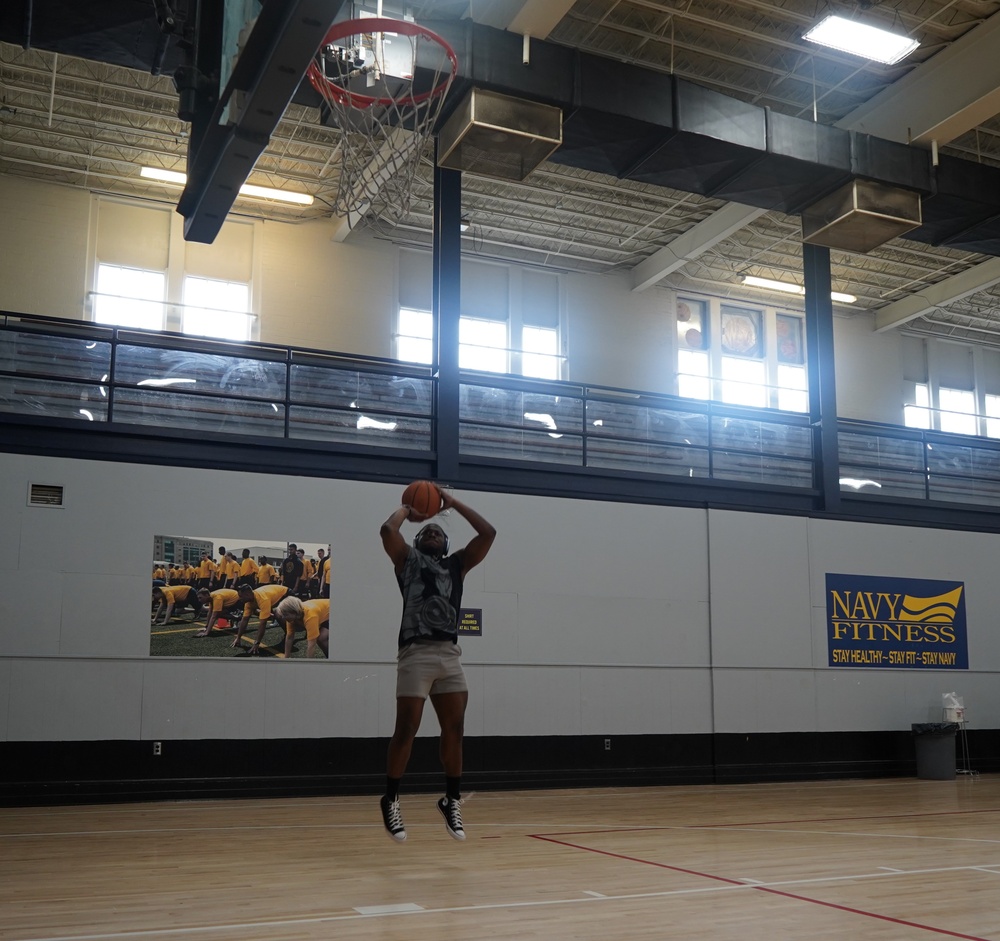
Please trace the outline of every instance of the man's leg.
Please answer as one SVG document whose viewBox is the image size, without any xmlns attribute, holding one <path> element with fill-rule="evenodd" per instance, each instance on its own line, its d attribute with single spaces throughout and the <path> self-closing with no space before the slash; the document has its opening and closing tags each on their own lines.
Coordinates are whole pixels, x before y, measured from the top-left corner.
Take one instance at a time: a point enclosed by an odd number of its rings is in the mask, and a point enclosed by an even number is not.
<svg viewBox="0 0 1000 941">
<path fill-rule="evenodd" d="M 398 780 L 403 776 L 410 757 L 413 742 L 420 725 L 424 704 L 424 699 L 417 697 L 402 696 L 397 698 L 395 728 L 389 744 L 387 760 L 387 777 Z"/>
<path fill-rule="evenodd" d="M 399 786 L 410 757 L 413 741 L 419 728 L 424 706 L 424 698 L 409 696 L 398 696 L 397 701 L 395 728 L 388 749 L 386 772 L 386 792 L 380 802 L 384 825 L 390 837 L 397 842 L 406 840 L 406 834 L 402 819 L 399 802 Z"/>
<path fill-rule="evenodd" d="M 460 778 L 462 773 L 463 754 L 464 720 L 468 699 L 468 691 L 432 694 L 430 698 L 437 715 L 441 727 L 440 748 L 440 758 L 447 778 Z"/>
<path fill-rule="evenodd" d="M 431 700 L 438 717 L 441 728 L 440 755 L 446 778 L 446 796 L 438 801 L 437 806 L 445 821 L 447 831 L 455 840 L 464 840 L 465 836 L 461 813 L 461 782 L 463 755 L 464 717 L 468 700 L 468 691 L 432 694 Z"/>
</svg>

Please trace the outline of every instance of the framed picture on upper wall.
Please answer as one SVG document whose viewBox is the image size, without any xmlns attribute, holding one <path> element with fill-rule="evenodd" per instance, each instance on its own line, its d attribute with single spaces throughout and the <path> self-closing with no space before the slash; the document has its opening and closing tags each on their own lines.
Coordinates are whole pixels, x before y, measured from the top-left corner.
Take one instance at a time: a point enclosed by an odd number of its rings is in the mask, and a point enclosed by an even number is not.
<svg viewBox="0 0 1000 941">
<path fill-rule="evenodd" d="M 730 307 L 724 305 L 721 309 L 721 345 L 723 353 L 757 359 L 763 356 L 762 314 L 761 310 Z"/>
<path fill-rule="evenodd" d="M 802 365 L 804 361 L 803 326 L 803 319 L 798 316 L 777 314 L 775 327 L 777 340 L 777 358 L 779 363 L 794 365 Z"/>
<path fill-rule="evenodd" d="M 677 301 L 676 314 L 679 350 L 706 350 L 708 345 L 708 338 L 706 308 L 706 302 L 688 298 L 684 298 Z"/>
</svg>

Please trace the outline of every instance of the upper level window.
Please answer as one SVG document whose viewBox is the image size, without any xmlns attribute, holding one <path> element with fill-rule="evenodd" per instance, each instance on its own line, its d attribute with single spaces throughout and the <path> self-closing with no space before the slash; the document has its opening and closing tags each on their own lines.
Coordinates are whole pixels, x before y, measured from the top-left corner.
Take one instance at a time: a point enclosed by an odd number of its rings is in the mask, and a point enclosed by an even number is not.
<svg viewBox="0 0 1000 941">
<path fill-rule="evenodd" d="M 432 312 L 407 308 L 400 308 L 399 312 L 397 342 L 397 355 L 400 360 L 427 364 L 431 364 L 433 360 L 432 340 L 433 336 Z"/>
<path fill-rule="evenodd" d="M 249 341 L 257 319 L 252 315 L 255 223 L 227 219 L 212 244 L 183 241 L 183 218 L 166 207 L 133 200 L 94 194 L 95 232 L 90 260 L 92 268 L 91 314 L 95 322 L 158 331 L 179 332 L 241 342 Z"/>
<path fill-rule="evenodd" d="M 977 412 L 975 391 L 954 389 L 941 386 L 937 390 L 937 406 L 933 406 L 930 386 L 926 383 L 914 383 L 914 402 L 904 404 L 904 424 L 908 427 L 976 436 L 984 433 L 990 437 L 1000 437 L 1000 396 L 987 394 L 984 401 L 985 413 L 982 417 Z"/>
<path fill-rule="evenodd" d="M 160 271 L 151 271 L 109 264 L 99 264 L 97 269 L 96 290 L 94 297 L 94 318 L 97 323 L 139 329 L 162 330 L 164 325 L 166 274 Z"/>
<path fill-rule="evenodd" d="M 553 328 L 529 326 L 522 327 L 521 373 L 525 376 L 554 380 L 561 378 L 561 358 L 559 354 L 559 339 L 558 330 Z"/>
<path fill-rule="evenodd" d="M 462 316 L 459 325 L 459 364 L 461 369 L 506 373 L 510 371 L 511 351 L 508 347 L 508 324 L 503 321 L 481 319 Z M 520 354 L 521 375 L 549 379 L 560 379 L 562 358 L 559 352 L 559 332 L 554 328 L 523 326 L 521 332 L 522 349 L 513 351 Z M 405 361 L 429 364 L 433 363 L 433 319 L 430 311 L 401 307 L 399 311 L 397 342 L 397 357 Z"/>
<path fill-rule="evenodd" d="M 732 404 L 804 412 L 809 408 L 805 365 L 803 320 L 800 316 L 778 313 L 772 309 L 737 306 L 710 299 L 683 298 L 678 300 L 676 313 L 678 338 L 677 389 L 679 395 L 706 400 L 716 400 Z"/>
<path fill-rule="evenodd" d="M 189 276 L 184 279 L 184 304 L 182 320 L 182 331 L 187 334 L 244 342 L 250 339 L 252 318 L 249 312 L 250 293 L 249 284 Z"/>
<path fill-rule="evenodd" d="M 929 388 L 926 383 L 916 383 L 915 388 L 915 402 L 904 404 L 904 424 L 908 427 L 923 429 L 928 429 L 932 428 L 931 419 Z"/>
<path fill-rule="evenodd" d="M 990 394 L 985 394 L 986 436 L 1000 439 L 1000 395 Z"/>
<path fill-rule="evenodd" d="M 507 324 L 504 322 L 461 317 L 459 325 L 459 365 L 461 369 L 478 370 L 503 373 L 508 372 Z"/>
<path fill-rule="evenodd" d="M 940 430 L 959 434 L 972 435 L 978 435 L 975 394 L 971 391 L 942 388 L 938 389 L 939 405 Z"/>
</svg>

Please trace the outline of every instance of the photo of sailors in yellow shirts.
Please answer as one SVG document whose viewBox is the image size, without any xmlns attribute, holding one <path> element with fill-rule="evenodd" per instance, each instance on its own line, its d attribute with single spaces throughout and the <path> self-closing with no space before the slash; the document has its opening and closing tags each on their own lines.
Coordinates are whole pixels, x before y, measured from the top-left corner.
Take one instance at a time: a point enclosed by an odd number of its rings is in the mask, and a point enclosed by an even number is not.
<svg viewBox="0 0 1000 941">
<path fill-rule="evenodd" d="M 152 656 L 329 658 L 330 573 L 332 563 L 329 544 L 158 535 L 154 537 L 150 623 Z"/>
</svg>

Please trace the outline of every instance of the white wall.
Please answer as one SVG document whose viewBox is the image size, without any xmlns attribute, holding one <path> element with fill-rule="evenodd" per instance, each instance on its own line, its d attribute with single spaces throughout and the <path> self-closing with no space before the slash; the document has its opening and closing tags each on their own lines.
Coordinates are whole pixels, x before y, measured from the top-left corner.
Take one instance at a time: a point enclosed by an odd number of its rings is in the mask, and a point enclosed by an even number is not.
<svg viewBox="0 0 1000 941">
<path fill-rule="evenodd" d="M 1000 536 L 683 508 L 651 507 L 489 493 L 466 493 L 461 496 L 499 526 L 495 548 L 467 580 L 464 604 L 483 609 L 484 636 L 463 641 L 472 694 L 466 729 L 471 736 L 886 730 L 940 718 L 940 694 L 954 689 L 964 696 L 974 728 L 1000 727 L 1000 637 L 992 620 L 1000 605 L 1000 586 L 994 572 Z M 377 529 L 399 501 L 399 486 L 3 454 L 0 458 L 0 582 L 8 586 L 0 628 L 0 741 L 35 741 L 389 736 L 394 715 L 394 658 L 400 599 Z M 330 661 L 148 657 L 149 576 L 153 534 L 209 533 L 333 544 Z M 966 582 L 970 670 L 942 671 L 827 667 L 824 582 L 827 572 L 961 580 Z M 63 484 L 64 508 L 27 507 L 28 483 Z M 454 514 L 444 523 L 458 543 L 472 533 Z"/>
<path fill-rule="evenodd" d="M 394 355 L 392 338 L 398 301 L 398 249 L 387 241 L 353 235 L 347 243 L 332 242 L 332 223 L 323 220 L 296 225 L 277 222 L 258 223 L 254 235 L 259 261 L 255 266 L 260 341 L 389 358 Z M 85 320 L 89 244 L 88 237 L 99 200 L 80 189 L 47 185 L 0 174 L 0 203 L 4 208 L 4 226 L 0 227 L 0 309 Z M 569 374 L 572 381 L 656 392 L 670 392 L 673 385 L 676 329 L 672 291 L 660 285 L 634 294 L 626 273 L 602 275 L 562 274 Z M 871 314 L 861 314 L 834 319 L 839 413 L 844 417 L 902 423 L 902 378 L 901 340 L 898 333 L 874 334 Z M 164 204 L 133 202 L 159 211 L 150 215 L 159 218 Z M 172 238 L 170 252 L 183 251 L 176 240 Z M 180 228 L 184 221 L 174 213 L 173 225 Z"/>
</svg>

